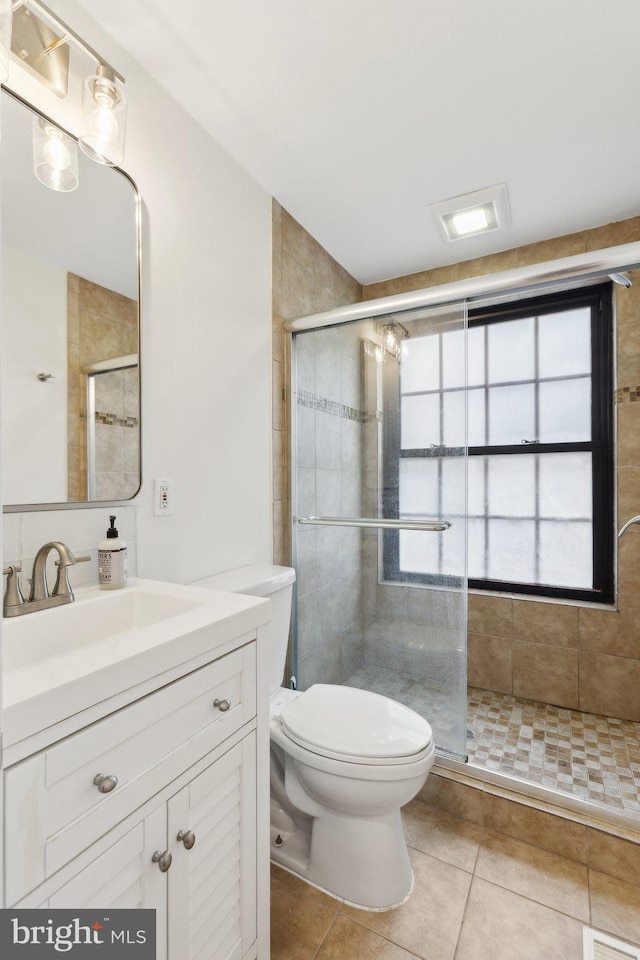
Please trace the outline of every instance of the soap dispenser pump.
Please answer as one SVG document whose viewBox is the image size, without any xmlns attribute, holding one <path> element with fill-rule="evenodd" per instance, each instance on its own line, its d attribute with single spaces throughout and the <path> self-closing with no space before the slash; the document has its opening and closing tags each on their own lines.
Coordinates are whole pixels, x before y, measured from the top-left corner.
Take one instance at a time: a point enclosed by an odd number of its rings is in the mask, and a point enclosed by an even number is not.
<svg viewBox="0 0 640 960">
<path fill-rule="evenodd" d="M 115 526 L 116 515 L 110 515 L 110 528 L 106 532 L 106 538 L 98 543 L 98 555 L 99 585 L 101 589 L 117 589 L 125 586 L 127 579 L 127 546 L 124 540 L 120 539 L 118 531 Z"/>
</svg>

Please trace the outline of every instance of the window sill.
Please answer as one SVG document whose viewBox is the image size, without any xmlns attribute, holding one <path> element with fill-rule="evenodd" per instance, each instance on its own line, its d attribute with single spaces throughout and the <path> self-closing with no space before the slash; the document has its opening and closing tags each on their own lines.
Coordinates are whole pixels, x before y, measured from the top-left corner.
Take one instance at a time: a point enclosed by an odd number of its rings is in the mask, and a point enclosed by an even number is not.
<svg viewBox="0 0 640 960">
<path fill-rule="evenodd" d="M 558 605 L 614 612 L 618 611 L 617 603 L 611 604 L 605 604 L 594 602 L 553 597 L 549 597 L 508 592 L 473 589 L 468 589 L 468 596 L 493 597 L 536 603 L 556 604 Z"/>
</svg>

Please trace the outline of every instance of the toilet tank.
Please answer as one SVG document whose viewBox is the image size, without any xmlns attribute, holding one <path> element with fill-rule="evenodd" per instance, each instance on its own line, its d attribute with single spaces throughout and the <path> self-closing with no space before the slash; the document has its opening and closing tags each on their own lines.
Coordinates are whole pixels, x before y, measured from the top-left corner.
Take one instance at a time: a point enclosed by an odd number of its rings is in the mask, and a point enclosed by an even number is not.
<svg viewBox="0 0 640 960">
<path fill-rule="evenodd" d="M 285 666 L 292 606 L 293 586 L 295 579 L 295 570 L 289 567 L 270 565 L 251 565 L 204 578 L 193 582 L 191 585 L 208 589 L 226 591 L 270 599 L 272 606 L 272 618 L 269 627 L 269 641 L 270 645 L 269 658 L 270 665 L 269 680 L 269 691 L 271 696 L 281 685 Z"/>
</svg>

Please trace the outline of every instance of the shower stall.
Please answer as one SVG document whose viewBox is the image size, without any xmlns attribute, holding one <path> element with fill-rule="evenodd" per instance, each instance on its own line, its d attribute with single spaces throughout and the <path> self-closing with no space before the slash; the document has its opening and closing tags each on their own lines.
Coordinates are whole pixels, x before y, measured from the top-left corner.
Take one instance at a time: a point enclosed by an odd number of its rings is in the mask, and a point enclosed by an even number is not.
<svg viewBox="0 0 640 960">
<path fill-rule="evenodd" d="M 317 682 L 352 685 L 388 696 L 423 714 L 433 728 L 440 765 L 578 810 L 596 801 L 602 814 L 631 822 L 640 816 L 640 725 L 560 707 L 467 687 L 467 578 L 495 580 L 496 545 L 510 540 L 514 564 L 528 567 L 544 586 L 542 599 L 554 596 L 555 569 L 569 560 L 576 602 L 582 602 L 591 576 L 582 545 L 597 537 L 613 552 L 613 513 L 597 520 L 591 512 L 585 466 L 592 455 L 581 432 L 586 430 L 584 358 L 574 346 L 584 317 L 578 309 L 565 318 L 523 315 L 535 341 L 535 360 L 511 344 L 505 324 L 480 332 L 467 318 L 472 310 L 567 290 L 592 290 L 613 272 L 640 266 L 640 243 L 546 264 L 348 306 L 287 323 L 291 334 L 292 545 L 297 587 L 291 683 L 303 690 Z M 534 378 L 535 436 L 548 446 L 558 425 L 571 423 L 578 449 L 562 442 L 556 460 L 524 445 L 542 442 L 523 428 L 524 383 Z M 489 457 L 477 455 L 480 443 L 490 446 L 510 445 L 513 456 L 498 482 Z M 559 353 L 545 338 L 551 328 L 566 343 L 566 364 L 541 376 L 541 366 Z M 544 477 L 561 471 L 565 495 L 551 507 L 545 500 Z M 497 354 L 518 374 L 497 382 L 489 367 Z M 562 404 L 558 401 L 559 380 L 566 381 Z M 575 642 L 561 640 L 562 656 Z M 535 365 L 534 377 L 523 368 Z M 592 354 L 601 346 L 592 339 Z"/>
</svg>

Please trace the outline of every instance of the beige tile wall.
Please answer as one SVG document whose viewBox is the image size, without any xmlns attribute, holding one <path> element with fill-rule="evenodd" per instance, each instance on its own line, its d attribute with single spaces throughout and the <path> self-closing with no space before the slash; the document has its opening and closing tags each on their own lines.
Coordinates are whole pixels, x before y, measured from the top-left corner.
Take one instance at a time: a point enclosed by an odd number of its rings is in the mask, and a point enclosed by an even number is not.
<svg viewBox="0 0 640 960">
<path fill-rule="evenodd" d="M 486 595 L 469 597 L 469 683 L 475 686 L 626 719 L 640 719 L 640 528 L 634 525 L 619 543 L 618 602 L 616 610 Z M 617 321 L 617 380 L 616 384 L 618 525 L 640 512 L 640 270 L 631 289 L 615 288 Z M 485 257 L 363 287 L 364 300 L 385 296 L 640 240 L 640 218 L 636 218 Z"/>
<path fill-rule="evenodd" d="M 86 411 L 86 379 L 82 369 L 88 364 L 138 352 L 138 307 L 135 301 L 69 272 L 67 287 L 68 337 L 68 501 L 87 500 Z M 139 426 L 134 428 L 96 424 L 104 436 L 98 437 L 99 499 L 125 499 L 134 495 L 139 485 Z M 133 383 L 130 374 L 117 374 L 119 390 L 118 410 L 100 411 L 139 419 L 137 375 Z"/>
</svg>

